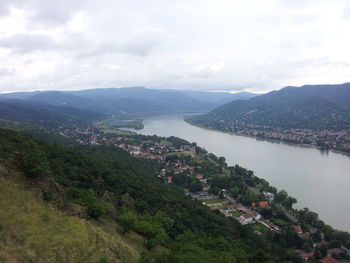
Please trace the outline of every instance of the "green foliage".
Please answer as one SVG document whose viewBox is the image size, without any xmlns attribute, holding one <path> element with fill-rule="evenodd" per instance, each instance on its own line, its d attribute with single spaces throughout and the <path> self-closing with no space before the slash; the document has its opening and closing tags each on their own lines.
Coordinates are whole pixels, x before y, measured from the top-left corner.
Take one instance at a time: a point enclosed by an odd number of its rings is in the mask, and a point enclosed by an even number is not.
<svg viewBox="0 0 350 263">
<path fill-rule="evenodd" d="M 71 201 L 86 207 L 91 218 L 98 218 L 108 212 L 108 205 L 100 199 L 105 191 L 113 193 L 121 206 L 125 196 L 129 196 L 132 201 L 133 212 L 121 212 L 117 219 L 124 228 L 125 233 L 132 230 L 144 236 L 146 246 L 150 249 L 159 246 L 165 246 L 169 248 L 165 252 L 151 257 L 154 262 L 253 262 L 259 256 L 272 262 L 283 262 L 286 255 L 282 242 L 275 242 L 262 236 L 258 236 L 249 228 L 243 227 L 233 220 L 213 212 L 207 207 L 185 196 L 178 188 L 171 185 L 162 183 L 155 175 L 159 168 L 158 163 L 132 158 L 127 152 L 108 146 L 86 146 L 66 147 L 37 140 L 31 137 L 0 129 L 0 158 L 10 159 L 15 157 L 15 152 L 25 155 L 34 149 L 41 154 L 36 155 L 40 160 L 44 161 L 45 173 L 51 176 L 66 189 L 68 196 Z M 252 172 L 238 166 L 229 169 L 229 180 L 220 177 L 214 182 L 214 187 L 229 189 L 236 187 L 242 187 L 242 191 L 246 191 L 243 186 L 246 181 L 250 180 L 256 183 Z M 252 251 L 264 251 L 265 254 L 252 255 Z M 192 235 L 180 237 L 187 231 L 191 231 Z M 293 244 L 287 240 L 283 243 Z M 186 238 L 193 240 L 185 242 Z"/>
<path fill-rule="evenodd" d="M 110 205 L 104 202 L 97 200 L 96 201 L 89 204 L 88 205 L 88 210 L 87 210 L 90 217 L 96 219 L 104 215 L 106 215 L 110 208 Z"/>
</svg>

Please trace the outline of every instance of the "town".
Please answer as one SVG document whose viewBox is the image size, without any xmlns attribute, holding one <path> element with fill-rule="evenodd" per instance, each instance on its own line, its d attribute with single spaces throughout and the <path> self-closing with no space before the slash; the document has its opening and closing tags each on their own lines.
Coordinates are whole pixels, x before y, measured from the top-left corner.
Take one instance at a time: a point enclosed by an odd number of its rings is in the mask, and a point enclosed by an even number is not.
<svg viewBox="0 0 350 263">
<path fill-rule="evenodd" d="M 81 144 L 100 145 L 106 145 L 119 148 L 127 152 L 134 157 L 153 161 L 157 168 L 155 176 L 165 183 L 179 188 L 187 197 L 202 203 L 214 212 L 230 218 L 247 227 L 252 227 L 257 235 L 270 235 L 269 232 L 273 232 L 290 245 L 295 248 L 294 252 L 298 254 L 303 260 L 312 262 L 335 263 L 350 259 L 350 252 L 349 245 L 342 241 L 337 235 L 341 236 L 343 232 L 335 232 L 318 219 L 317 214 L 310 211 L 306 208 L 302 210 L 292 209 L 297 200 L 288 196 L 284 190 L 278 191 L 264 180 L 255 176 L 253 172 L 238 166 L 228 167 L 224 157 L 217 157 L 194 144 L 175 137 L 166 138 L 155 136 L 146 136 L 111 128 L 105 133 L 95 127 L 83 128 L 76 127 L 72 129 L 61 129 L 60 134 Z"/>
<path fill-rule="evenodd" d="M 257 125 L 250 124 L 239 121 L 217 121 L 214 126 L 208 126 L 208 128 L 217 129 L 221 131 L 230 132 L 240 135 L 245 135 L 259 138 L 285 142 L 288 143 L 318 148 L 322 150 L 332 150 L 346 153 L 350 153 L 350 129 L 345 129 L 337 131 L 333 130 L 315 130 L 295 128 L 284 129 L 276 127 Z M 196 125 L 196 123 L 190 123 Z"/>
</svg>

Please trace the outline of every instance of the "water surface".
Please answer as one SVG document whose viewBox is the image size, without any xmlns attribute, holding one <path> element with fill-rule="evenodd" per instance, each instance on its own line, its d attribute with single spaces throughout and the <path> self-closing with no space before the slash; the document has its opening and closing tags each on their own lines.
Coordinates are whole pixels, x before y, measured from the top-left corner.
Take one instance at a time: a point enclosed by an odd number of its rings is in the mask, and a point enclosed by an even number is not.
<svg viewBox="0 0 350 263">
<path fill-rule="evenodd" d="M 316 149 L 258 140 L 253 138 L 228 134 L 196 127 L 185 122 L 180 114 L 176 116 L 163 116 L 153 117 L 145 120 L 143 129 L 136 132 L 147 135 L 176 136 L 192 142 L 197 142 L 199 146 L 203 147 L 208 151 L 220 156 L 224 156 L 229 166 L 237 164 L 254 171 L 256 176 L 263 178 L 279 189 L 285 189 L 292 196 L 296 197 L 298 201 L 297 208 L 307 207 L 318 213 L 320 218 L 337 229 L 350 231 L 350 157 L 332 152 L 325 153 Z"/>
</svg>

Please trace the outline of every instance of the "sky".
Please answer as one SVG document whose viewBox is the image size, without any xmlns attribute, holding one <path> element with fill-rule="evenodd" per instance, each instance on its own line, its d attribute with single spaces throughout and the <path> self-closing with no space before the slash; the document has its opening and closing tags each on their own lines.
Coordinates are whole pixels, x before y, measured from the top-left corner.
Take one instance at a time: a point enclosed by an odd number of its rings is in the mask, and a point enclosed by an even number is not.
<svg viewBox="0 0 350 263">
<path fill-rule="evenodd" d="M 350 81 L 350 0 L 338 0 L 174 0 L 170 1 L 158 0 L 112 0 L 0 0 L 0 93 L 16 91 L 49 90 L 74 90 L 96 88 L 142 86 L 150 88 L 216 91 L 249 91 L 261 93 L 291 85 L 344 83 Z"/>
</svg>

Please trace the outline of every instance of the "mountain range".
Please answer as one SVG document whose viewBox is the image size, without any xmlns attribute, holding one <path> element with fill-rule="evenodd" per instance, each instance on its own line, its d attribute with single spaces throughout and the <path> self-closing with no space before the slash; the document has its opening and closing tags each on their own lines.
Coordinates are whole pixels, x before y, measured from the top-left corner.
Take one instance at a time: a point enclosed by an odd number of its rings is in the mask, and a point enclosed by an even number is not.
<svg viewBox="0 0 350 263">
<path fill-rule="evenodd" d="M 66 106 L 86 110 L 98 112 L 111 115 L 126 116 L 131 115 L 140 116 L 156 114 L 186 113 L 189 112 L 205 112 L 225 103 L 225 102 L 244 98 L 248 98 L 255 95 L 251 93 L 240 93 L 234 94 L 219 92 L 184 91 L 176 90 L 165 90 L 149 89 L 142 87 L 133 87 L 129 88 L 116 88 L 94 89 L 75 91 L 46 91 L 24 92 L 19 92 L 4 94 L 0 94 L 0 100 L 12 99 L 16 99 L 62 106 Z"/>
<path fill-rule="evenodd" d="M 300 129 L 321 130 L 327 129 L 332 130 L 340 130 L 350 128 L 350 83 L 335 85 L 307 85 L 299 87 L 289 86 L 277 91 L 273 91 L 266 94 L 254 97 L 247 100 L 239 100 L 230 102 L 215 109 L 206 114 L 193 117 L 190 119 L 195 123 L 212 127 L 222 124 L 260 127 L 267 128 L 269 127 L 287 129 L 296 128 Z"/>
</svg>

